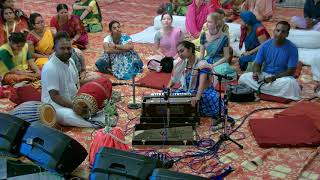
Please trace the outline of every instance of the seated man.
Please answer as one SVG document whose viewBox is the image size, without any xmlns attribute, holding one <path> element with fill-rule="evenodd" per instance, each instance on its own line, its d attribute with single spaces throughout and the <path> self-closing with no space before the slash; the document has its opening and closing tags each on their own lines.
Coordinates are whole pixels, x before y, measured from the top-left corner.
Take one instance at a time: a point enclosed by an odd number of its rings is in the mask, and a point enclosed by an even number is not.
<svg viewBox="0 0 320 180">
<path fill-rule="evenodd" d="M 254 89 L 257 90 L 262 82 L 266 82 L 261 87 L 261 92 L 267 94 L 294 100 L 299 100 L 300 98 L 301 89 L 298 83 L 294 77 L 293 78 L 295 72 L 298 61 L 298 52 L 297 48 L 293 43 L 286 39 L 288 36 L 290 28 L 290 24 L 285 21 L 281 21 L 276 24 L 274 31 L 274 38 L 268 40 L 262 44 L 255 58 L 253 72 L 243 74 L 238 81 L 242 84 L 245 84 Z M 264 66 L 262 69 L 262 65 Z"/>
<path fill-rule="evenodd" d="M 313 79 L 316 83 L 316 87 L 315 85 L 314 91 L 319 98 L 320 96 L 320 61 L 317 59 L 312 61 L 311 60 L 310 64 L 313 77 Z"/>
<path fill-rule="evenodd" d="M 6 84 L 13 85 L 22 81 L 35 81 L 39 79 L 40 75 L 40 71 L 35 64 L 33 59 L 32 59 L 31 55 L 28 51 L 28 45 L 26 42 L 25 34 L 19 32 L 13 33 L 9 36 L 9 43 L 3 44 L 0 48 L 0 78 L 2 82 Z M 31 70 L 28 70 L 30 66 Z"/>
<path fill-rule="evenodd" d="M 43 67 L 41 76 L 42 94 L 41 101 L 53 105 L 57 113 L 57 121 L 61 124 L 66 126 L 89 127 L 96 127 L 91 122 L 87 121 L 75 113 L 72 109 L 76 109 L 82 111 L 81 107 L 75 107 L 72 102 L 72 98 L 76 95 L 79 87 L 79 75 L 76 66 L 74 62 L 71 58 L 72 50 L 71 42 L 69 37 L 67 33 L 63 32 L 58 32 L 54 39 L 55 46 L 54 47 L 55 52 L 50 58 L 48 62 Z M 95 121 L 100 120 L 104 120 L 104 116 L 94 117 Z"/>
<path fill-rule="evenodd" d="M 303 29 L 312 29 L 318 31 L 320 31 L 320 0 L 306 0 L 304 6 L 304 17 L 298 16 L 293 16 L 291 20 L 292 23 L 295 27 Z"/>
</svg>

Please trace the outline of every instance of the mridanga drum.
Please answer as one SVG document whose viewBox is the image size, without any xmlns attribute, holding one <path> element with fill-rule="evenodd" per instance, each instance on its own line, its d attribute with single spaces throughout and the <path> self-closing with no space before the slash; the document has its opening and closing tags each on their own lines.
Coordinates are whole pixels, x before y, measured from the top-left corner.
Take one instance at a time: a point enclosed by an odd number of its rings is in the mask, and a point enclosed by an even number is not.
<svg viewBox="0 0 320 180">
<path fill-rule="evenodd" d="M 9 112 L 9 114 L 13 115 L 31 123 L 36 122 L 40 122 L 50 127 L 57 127 L 58 125 L 56 112 L 53 106 L 47 103 L 45 103 L 38 101 L 30 101 L 22 103 Z"/>
<path fill-rule="evenodd" d="M 104 77 L 99 77 L 101 78 L 96 79 L 85 84 L 80 88 L 77 94 L 73 100 L 73 109 L 75 113 L 86 119 L 88 119 L 93 116 L 100 110 L 104 107 L 104 100 L 109 99 L 111 98 L 112 90 L 112 84 L 110 80 L 108 78 Z"/>
</svg>

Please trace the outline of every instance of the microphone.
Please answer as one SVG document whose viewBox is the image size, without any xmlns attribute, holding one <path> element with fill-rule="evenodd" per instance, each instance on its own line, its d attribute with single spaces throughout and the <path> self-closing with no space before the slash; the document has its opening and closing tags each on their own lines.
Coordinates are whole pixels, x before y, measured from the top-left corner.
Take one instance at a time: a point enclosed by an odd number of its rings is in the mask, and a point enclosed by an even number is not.
<svg viewBox="0 0 320 180">
<path fill-rule="evenodd" d="M 210 71 L 209 74 L 214 75 L 218 77 L 223 78 L 229 80 L 233 80 L 233 77 L 229 76 L 216 73 L 214 73 Z M 195 69 L 191 67 L 186 67 L 186 69 L 197 70 L 195 71 L 202 72 L 207 72 L 201 69 Z M 204 68 L 207 69 L 209 68 Z"/>
</svg>

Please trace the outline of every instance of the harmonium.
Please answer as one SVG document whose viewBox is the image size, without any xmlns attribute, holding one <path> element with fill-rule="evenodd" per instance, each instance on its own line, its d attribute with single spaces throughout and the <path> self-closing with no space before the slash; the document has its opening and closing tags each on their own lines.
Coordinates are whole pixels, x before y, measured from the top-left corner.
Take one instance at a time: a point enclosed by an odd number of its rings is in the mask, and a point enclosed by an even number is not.
<svg viewBox="0 0 320 180">
<path fill-rule="evenodd" d="M 193 107 L 191 104 L 191 99 L 194 95 L 187 93 L 173 93 L 169 94 L 166 98 L 164 93 L 154 93 L 143 97 L 142 107 L 142 111 L 140 119 L 140 124 L 162 124 L 162 128 L 165 122 L 169 122 L 169 126 L 173 127 L 190 125 L 188 126 L 195 126 L 200 123 L 199 110 L 199 102 Z"/>
</svg>

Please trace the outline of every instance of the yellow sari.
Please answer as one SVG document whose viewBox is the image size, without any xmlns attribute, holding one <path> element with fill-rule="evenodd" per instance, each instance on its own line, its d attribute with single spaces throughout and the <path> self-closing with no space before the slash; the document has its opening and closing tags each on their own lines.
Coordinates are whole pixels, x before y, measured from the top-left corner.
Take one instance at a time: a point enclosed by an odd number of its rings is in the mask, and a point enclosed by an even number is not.
<svg viewBox="0 0 320 180">
<path fill-rule="evenodd" d="M 34 48 L 36 52 L 38 52 L 42 54 L 49 55 L 53 52 L 54 43 L 54 39 L 51 31 L 50 28 L 47 28 L 43 36 Z M 46 64 L 48 62 L 48 58 L 37 58 L 35 62 L 36 65 L 41 69 L 45 63 Z M 32 33 L 35 37 L 39 37 L 36 35 L 35 35 Z"/>
</svg>

